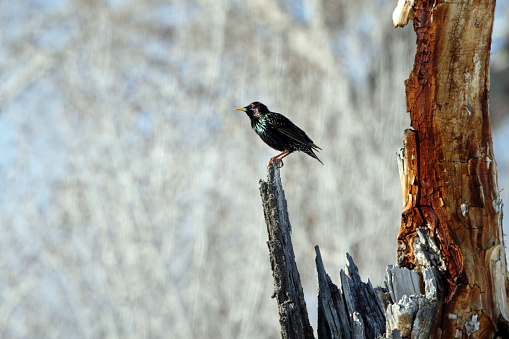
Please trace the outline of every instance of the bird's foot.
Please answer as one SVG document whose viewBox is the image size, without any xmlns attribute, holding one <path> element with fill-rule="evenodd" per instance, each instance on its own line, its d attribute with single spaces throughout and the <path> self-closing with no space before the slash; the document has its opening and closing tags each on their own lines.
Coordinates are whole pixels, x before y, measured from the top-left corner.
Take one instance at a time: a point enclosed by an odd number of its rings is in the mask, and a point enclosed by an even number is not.
<svg viewBox="0 0 509 339">
<path fill-rule="evenodd" d="M 278 168 L 282 168 L 284 164 L 283 165 L 283 161 L 276 156 L 271 158 L 270 159 L 267 167 L 270 167 L 271 163 L 274 162 L 275 162 L 276 167 Z"/>
</svg>

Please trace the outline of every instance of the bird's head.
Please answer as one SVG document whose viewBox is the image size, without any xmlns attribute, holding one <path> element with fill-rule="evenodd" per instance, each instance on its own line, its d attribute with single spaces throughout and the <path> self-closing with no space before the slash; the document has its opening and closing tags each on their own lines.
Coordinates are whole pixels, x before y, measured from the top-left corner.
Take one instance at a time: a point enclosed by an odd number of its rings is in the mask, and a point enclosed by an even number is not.
<svg viewBox="0 0 509 339">
<path fill-rule="evenodd" d="M 265 114 L 269 112 L 268 108 L 263 104 L 259 102 L 254 102 L 242 108 L 238 108 L 234 109 L 237 110 L 244 111 L 249 117 L 253 118 L 258 117 L 263 114 Z"/>
</svg>

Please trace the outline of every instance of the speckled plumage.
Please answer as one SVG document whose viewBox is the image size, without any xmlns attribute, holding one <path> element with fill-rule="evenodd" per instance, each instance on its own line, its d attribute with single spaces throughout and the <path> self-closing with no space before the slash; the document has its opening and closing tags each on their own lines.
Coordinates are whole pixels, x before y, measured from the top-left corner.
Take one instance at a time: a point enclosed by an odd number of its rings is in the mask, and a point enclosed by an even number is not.
<svg viewBox="0 0 509 339">
<path fill-rule="evenodd" d="M 253 129 L 267 145 L 282 152 L 282 153 L 270 159 L 269 164 L 275 160 L 281 161 L 281 167 L 283 164 L 282 159 L 288 155 L 295 151 L 301 151 L 316 159 L 323 164 L 313 151 L 321 150 L 306 134 L 303 130 L 298 127 L 282 114 L 269 111 L 265 105 L 259 102 L 254 102 L 249 105 L 242 108 L 238 108 L 235 110 L 242 110 L 247 114 L 251 121 L 251 125 Z"/>
</svg>

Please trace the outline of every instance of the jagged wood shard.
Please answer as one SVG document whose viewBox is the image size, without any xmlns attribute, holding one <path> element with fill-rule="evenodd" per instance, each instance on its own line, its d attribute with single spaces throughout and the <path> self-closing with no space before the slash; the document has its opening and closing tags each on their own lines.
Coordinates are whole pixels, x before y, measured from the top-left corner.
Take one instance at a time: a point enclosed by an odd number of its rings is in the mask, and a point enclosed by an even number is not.
<svg viewBox="0 0 509 339">
<path fill-rule="evenodd" d="M 319 306 L 318 313 L 318 338 L 375 338 L 383 336 L 385 332 L 385 307 L 379 295 L 387 294 L 385 290 L 380 288 L 373 289 L 371 282 L 366 283 L 362 282 L 357 268 L 348 252 L 346 269 L 340 271 L 341 281 L 341 290 L 333 283 L 325 271 L 318 246 L 316 246 L 316 266 L 319 290 L 318 301 Z"/>
</svg>

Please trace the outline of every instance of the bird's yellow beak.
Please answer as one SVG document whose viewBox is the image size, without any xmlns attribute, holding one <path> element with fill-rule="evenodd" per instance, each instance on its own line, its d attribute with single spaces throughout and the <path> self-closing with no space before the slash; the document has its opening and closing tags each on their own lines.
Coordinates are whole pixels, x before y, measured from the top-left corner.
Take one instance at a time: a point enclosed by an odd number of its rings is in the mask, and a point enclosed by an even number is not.
<svg viewBox="0 0 509 339">
<path fill-rule="evenodd" d="M 246 109 L 242 108 L 235 108 L 234 110 L 244 111 Z"/>
</svg>

